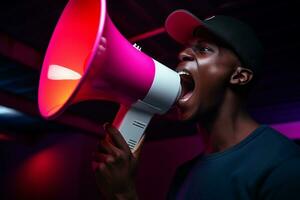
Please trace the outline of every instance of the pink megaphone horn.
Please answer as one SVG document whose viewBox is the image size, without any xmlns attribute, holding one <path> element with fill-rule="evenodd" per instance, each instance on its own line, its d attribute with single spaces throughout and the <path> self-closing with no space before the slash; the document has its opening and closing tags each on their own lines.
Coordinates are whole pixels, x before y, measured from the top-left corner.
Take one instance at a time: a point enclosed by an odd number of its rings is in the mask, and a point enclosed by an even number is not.
<svg viewBox="0 0 300 200">
<path fill-rule="evenodd" d="M 60 114 L 70 105 L 82 101 L 93 99 L 105 100 L 117 102 L 121 105 L 113 124 L 118 128 L 132 151 L 136 150 L 139 145 L 145 130 L 151 119 L 154 114 L 163 114 L 169 109 L 179 96 L 181 92 L 180 79 L 178 74 L 134 47 L 121 35 L 112 22 L 106 11 L 106 0 L 70 0 L 66 6 L 58 22 L 48 47 L 44 60 L 40 77 L 38 96 L 38 102 L 40 111 L 43 117 L 48 118 L 52 118 Z"/>
</svg>

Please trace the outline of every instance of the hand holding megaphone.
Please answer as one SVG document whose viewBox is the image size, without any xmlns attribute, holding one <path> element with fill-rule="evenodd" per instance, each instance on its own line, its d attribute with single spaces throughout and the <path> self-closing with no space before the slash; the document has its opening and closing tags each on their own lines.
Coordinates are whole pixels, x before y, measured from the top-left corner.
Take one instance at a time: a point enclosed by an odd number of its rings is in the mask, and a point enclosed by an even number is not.
<svg viewBox="0 0 300 200">
<path fill-rule="evenodd" d="M 94 172 L 95 172 L 97 184 L 100 186 L 99 189 L 103 196 L 107 199 L 116 199 L 117 196 L 119 200 L 120 199 L 137 199 L 137 195 L 135 189 L 135 185 L 134 181 L 136 170 L 139 154 L 139 150 L 132 153 L 126 142 L 120 132 L 116 128 L 108 123 L 104 125 L 104 129 L 106 133 L 106 137 L 100 141 L 98 145 L 97 152 L 94 153 L 92 165 Z"/>
</svg>

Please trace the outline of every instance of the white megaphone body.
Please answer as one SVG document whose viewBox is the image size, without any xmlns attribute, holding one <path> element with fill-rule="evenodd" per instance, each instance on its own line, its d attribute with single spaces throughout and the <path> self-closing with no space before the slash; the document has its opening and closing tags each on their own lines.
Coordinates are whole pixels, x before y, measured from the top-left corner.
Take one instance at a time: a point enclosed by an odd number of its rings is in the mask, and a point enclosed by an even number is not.
<svg viewBox="0 0 300 200">
<path fill-rule="evenodd" d="M 92 99 L 107 100 L 116 102 L 121 105 L 120 109 L 113 123 L 120 131 L 132 151 L 137 148 L 147 126 L 154 114 L 163 114 L 168 110 L 180 95 L 181 91 L 180 78 L 178 74 L 145 54 L 134 47 L 123 37 L 115 27 L 106 12 L 106 0 L 70 0 L 64 10 L 60 18 L 50 41 L 44 60 L 39 82 L 38 101 L 40 111 L 43 117 L 48 118 L 52 118 L 60 114 L 67 107 L 71 104 L 81 101 Z"/>
</svg>

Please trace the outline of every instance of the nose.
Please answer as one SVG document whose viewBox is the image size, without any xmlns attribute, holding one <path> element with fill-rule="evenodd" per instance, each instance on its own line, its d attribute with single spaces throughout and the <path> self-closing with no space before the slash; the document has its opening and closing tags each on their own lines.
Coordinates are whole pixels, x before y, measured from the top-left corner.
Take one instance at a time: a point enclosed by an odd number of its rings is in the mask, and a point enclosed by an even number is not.
<svg viewBox="0 0 300 200">
<path fill-rule="evenodd" d="M 191 48 L 188 48 L 179 53 L 179 60 L 182 61 L 194 61 L 195 57 L 194 59 L 194 55 Z"/>
</svg>

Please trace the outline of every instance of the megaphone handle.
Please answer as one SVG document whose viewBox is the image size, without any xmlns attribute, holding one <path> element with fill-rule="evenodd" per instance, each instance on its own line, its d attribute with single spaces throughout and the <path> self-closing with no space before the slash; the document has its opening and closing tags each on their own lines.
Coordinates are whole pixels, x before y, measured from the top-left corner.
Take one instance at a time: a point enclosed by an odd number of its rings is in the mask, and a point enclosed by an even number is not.
<svg viewBox="0 0 300 200">
<path fill-rule="evenodd" d="M 132 107 L 129 108 L 125 106 L 121 105 L 121 106 L 117 114 L 113 123 L 115 127 L 117 127 L 120 132 L 124 138 L 132 152 L 136 151 L 139 147 L 141 144 L 144 134 L 145 131 L 153 115 L 153 114 L 132 106 Z"/>
</svg>

